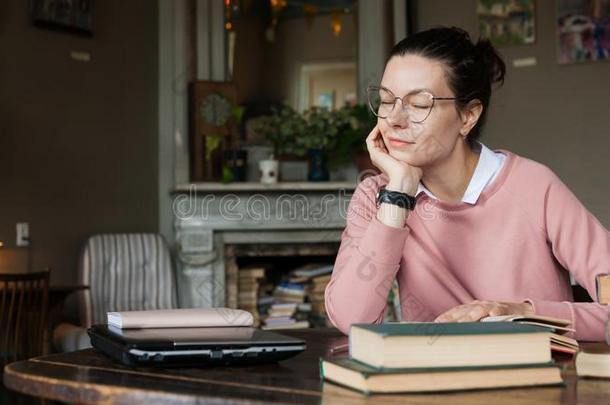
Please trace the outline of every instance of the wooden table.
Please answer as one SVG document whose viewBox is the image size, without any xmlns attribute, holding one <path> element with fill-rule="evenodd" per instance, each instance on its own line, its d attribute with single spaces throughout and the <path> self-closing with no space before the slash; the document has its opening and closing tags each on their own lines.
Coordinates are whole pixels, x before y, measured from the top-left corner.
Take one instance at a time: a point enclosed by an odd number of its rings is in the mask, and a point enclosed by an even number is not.
<svg viewBox="0 0 610 405">
<path fill-rule="evenodd" d="M 565 371 L 566 386 L 537 388 L 492 390 L 455 393 L 408 395 L 376 395 L 368 397 L 357 392 L 328 383 L 322 383 L 319 378 L 318 357 L 330 355 L 330 348 L 346 343 L 346 339 L 336 329 L 314 329 L 298 331 L 282 331 L 288 335 L 303 338 L 307 341 L 308 350 L 293 358 L 276 364 L 255 366 L 175 369 L 160 369 L 146 368 L 130 369 L 116 364 L 104 356 L 91 349 L 69 353 L 49 355 L 11 364 L 5 368 L 4 381 L 9 388 L 27 394 L 66 402 L 93 403 L 153 404 L 160 403 L 272 403 L 375 404 L 384 403 L 453 404 L 470 403 L 492 405 L 507 403 L 554 404 L 597 403 L 610 404 L 610 380 L 579 379 L 575 377 L 572 363 L 567 357 L 558 360 L 569 364 Z"/>
</svg>

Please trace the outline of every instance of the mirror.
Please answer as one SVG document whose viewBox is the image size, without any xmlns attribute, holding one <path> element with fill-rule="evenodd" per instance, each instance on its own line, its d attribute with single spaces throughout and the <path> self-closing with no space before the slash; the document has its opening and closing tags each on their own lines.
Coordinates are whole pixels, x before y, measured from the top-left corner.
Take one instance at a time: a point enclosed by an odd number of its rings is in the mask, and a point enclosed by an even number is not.
<svg viewBox="0 0 610 405">
<path fill-rule="evenodd" d="M 357 53 L 358 49 L 355 0 L 278 0 L 262 1 L 243 1 L 228 20 L 232 27 L 228 40 L 228 65 L 238 92 L 238 98 L 245 104 L 274 104 L 283 102 L 300 111 L 316 106 L 339 108 L 346 104 L 352 105 L 357 99 Z"/>
</svg>

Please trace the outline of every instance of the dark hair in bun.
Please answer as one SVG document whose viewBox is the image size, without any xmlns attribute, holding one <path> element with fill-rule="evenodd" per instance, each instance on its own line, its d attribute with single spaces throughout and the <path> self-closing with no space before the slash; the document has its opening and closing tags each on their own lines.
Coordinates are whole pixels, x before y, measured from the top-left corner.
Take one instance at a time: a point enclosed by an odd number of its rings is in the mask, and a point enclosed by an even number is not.
<svg viewBox="0 0 610 405">
<path fill-rule="evenodd" d="M 403 56 L 407 54 L 413 54 L 439 61 L 445 65 L 448 84 L 457 98 L 456 102 L 459 111 L 474 99 L 479 100 L 483 106 L 483 110 L 479 119 L 468 135 L 469 146 L 473 147 L 480 136 L 481 130 L 486 118 L 492 87 L 496 83 L 503 85 L 506 68 L 504 62 L 488 39 L 481 39 L 475 45 L 466 31 L 456 27 L 438 27 L 410 35 L 395 45 L 391 51 L 388 60 L 396 56 Z"/>
</svg>

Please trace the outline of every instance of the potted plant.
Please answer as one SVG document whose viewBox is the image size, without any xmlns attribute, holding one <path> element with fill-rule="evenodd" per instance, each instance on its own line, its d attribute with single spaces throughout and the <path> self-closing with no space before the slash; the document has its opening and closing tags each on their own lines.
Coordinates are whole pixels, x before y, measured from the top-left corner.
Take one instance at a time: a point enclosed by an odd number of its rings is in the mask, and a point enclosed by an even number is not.
<svg viewBox="0 0 610 405">
<path fill-rule="evenodd" d="M 271 147 L 272 152 L 267 160 L 277 161 L 278 171 L 281 172 L 285 169 L 284 164 L 297 157 L 301 157 L 305 155 L 306 150 L 299 144 L 297 140 L 303 132 L 305 127 L 305 121 L 303 117 L 291 107 L 283 104 L 281 107 L 272 107 L 272 114 L 258 117 L 252 120 L 250 126 L 253 132 L 259 135 L 259 140 L 263 140 L 263 143 Z M 268 167 L 272 164 L 267 162 L 264 167 Z M 278 162 L 281 158 L 282 162 Z"/>
<path fill-rule="evenodd" d="M 336 113 L 332 112 L 325 108 L 313 107 L 304 112 L 305 125 L 304 132 L 297 138 L 298 152 L 307 154 L 309 163 L 308 178 L 309 181 L 327 181 L 329 178 L 329 165 L 328 167 L 329 155 L 336 146 L 340 130 L 344 124 Z"/>
<path fill-rule="evenodd" d="M 306 128 L 306 122 L 304 117 L 291 107 L 287 105 L 283 105 L 279 108 L 272 108 L 273 113 L 270 117 L 270 130 L 267 134 L 267 138 L 273 147 L 275 157 L 286 156 L 304 156 L 306 151 L 299 142 Z"/>
<path fill-rule="evenodd" d="M 308 162 L 308 181 L 327 181 L 330 177 L 329 168 L 337 168 L 352 161 L 356 163 L 359 173 L 365 172 L 376 171 L 369 158 L 365 141 L 366 137 L 375 124 L 376 119 L 367 106 L 360 104 L 352 107 L 344 107 L 336 111 L 331 111 L 325 108 L 313 107 L 300 114 L 290 107 L 285 105 L 279 108 L 273 108 L 271 115 L 258 117 L 253 125 L 257 133 L 264 135 L 265 141 L 273 147 L 273 157 L 300 157 L 307 156 Z"/>
<path fill-rule="evenodd" d="M 351 162 L 355 163 L 359 173 L 374 172 L 379 172 L 371 162 L 366 146 L 366 138 L 374 126 L 376 125 L 377 119 L 365 104 L 357 104 L 357 105 L 344 107 L 337 111 L 338 120 L 341 124 L 340 135 L 337 140 L 336 146 L 332 154 L 331 168 L 339 167 Z"/>
</svg>

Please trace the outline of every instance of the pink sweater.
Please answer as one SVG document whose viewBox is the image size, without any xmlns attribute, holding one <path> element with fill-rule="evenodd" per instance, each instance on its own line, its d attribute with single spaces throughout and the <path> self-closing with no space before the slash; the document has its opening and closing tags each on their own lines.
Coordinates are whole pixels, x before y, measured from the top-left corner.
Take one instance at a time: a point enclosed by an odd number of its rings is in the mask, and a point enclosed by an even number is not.
<svg viewBox="0 0 610 405">
<path fill-rule="evenodd" d="M 409 214 L 406 227 L 401 229 L 388 226 L 377 220 L 375 198 L 377 191 L 388 180 L 382 175 L 368 178 L 359 184 L 353 196 L 348 210 L 347 221 L 331 280 L 325 291 L 326 310 L 333 324 L 347 335 L 351 323 L 378 323 L 382 321 L 389 290 L 394 279 L 398 280 L 403 320 L 432 321 L 439 315 L 452 307 L 479 299 L 503 302 L 532 302 L 536 314 L 570 319 L 576 331 L 574 337 L 580 340 L 599 341 L 604 339 L 609 307 L 596 303 L 573 303 L 568 270 L 579 284 L 597 301 L 595 275 L 610 273 L 610 233 L 578 200 L 554 173 L 546 166 L 501 149 L 508 156 L 497 178 L 486 187 L 476 204 L 448 203 L 432 199 L 423 193 L 418 197 L 416 209 Z"/>
</svg>

